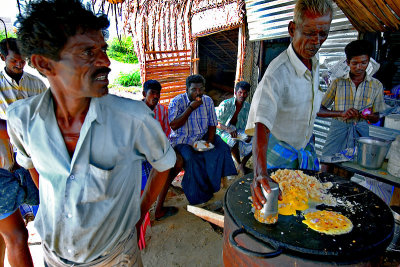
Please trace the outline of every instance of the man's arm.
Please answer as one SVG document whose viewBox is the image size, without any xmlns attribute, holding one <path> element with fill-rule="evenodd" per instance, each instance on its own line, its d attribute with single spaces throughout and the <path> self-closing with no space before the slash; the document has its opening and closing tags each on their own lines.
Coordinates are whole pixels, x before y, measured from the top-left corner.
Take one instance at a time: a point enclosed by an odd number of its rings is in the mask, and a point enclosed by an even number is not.
<svg viewBox="0 0 400 267">
<path fill-rule="evenodd" d="M 336 111 L 328 110 L 325 106 L 321 105 L 319 112 L 318 111 L 317 116 L 322 117 L 340 117 L 344 119 L 348 119 L 355 118 L 359 117 L 359 111 L 353 108 L 351 108 L 345 111 Z"/>
<path fill-rule="evenodd" d="M 196 100 L 191 102 L 190 104 L 181 115 L 177 116 L 174 120 L 170 122 L 170 125 L 171 129 L 175 131 L 176 130 L 182 127 L 187 121 L 191 113 L 196 109 L 203 103 L 201 99 L 198 101 Z"/>
<path fill-rule="evenodd" d="M 9 139 L 9 137 L 7 131 L 7 124 L 6 120 L 0 119 L 0 139 Z"/>
<path fill-rule="evenodd" d="M 29 172 L 31 176 L 33 181 L 38 189 L 39 189 L 39 175 L 35 168 L 30 168 L 32 169 L 28 169 Z"/>
<path fill-rule="evenodd" d="M 144 219 L 146 214 L 150 208 L 153 203 L 154 203 L 165 184 L 167 180 L 170 169 L 167 170 L 162 172 L 159 172 L 153 168 L 152 168 L 141 199 L 141 207 L 140 205 L 141 215 L 136 227 L 138 231 Z"/>
<path fill-rule="evenodd" d="M 209 126 L 208 129 L 208 137 L 207 142 L 210 143 L 214 143 L 214 139 L 216 131 L 216 126 Z"/>
<path fill-rule="evenodd" d="M 253 146 L 254 176 L 253 181 L 251 185 L 251 191 L 253 202 L 254 207 L 257 209 L 261 209 L 266 200 L 263 194 L 261 188 L 261 184 L 268 193 L 272 192 L 270 190 L 269 182 L 272 181 L 268 173 L 267 168 L 267 153 L 269 138 L 270 130 L 264 124 L 256 122 L 255 125 L 255 132 Z M 281 194 L 279 196 L 280 201 L 282 199 Z"/>
</svg>

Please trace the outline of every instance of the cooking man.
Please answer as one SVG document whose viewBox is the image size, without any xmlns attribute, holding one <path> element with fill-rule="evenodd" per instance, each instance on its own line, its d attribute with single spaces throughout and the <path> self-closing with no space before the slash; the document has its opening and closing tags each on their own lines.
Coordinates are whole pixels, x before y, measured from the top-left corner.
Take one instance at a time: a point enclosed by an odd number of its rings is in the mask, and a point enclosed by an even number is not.
<svg viewBox="0 0 400 267">
<path fill-rule="evenodd" d="M 288 28 L 292 41 L 288 48 L 271 62 L 257 88 L 252 101 L 245 133 L 254 134 L 253 148 L 254 166 L 254 177 L 251 187 L 254 206 L 259 210 L 266 201 L 261 190 L 261 185 L 270 193 L 268 182 L 271 181 L 267 168 L 290 168 L 319 169 L 319 163 L 311 140 L 314 121 L 322 99 L 322 93 L 319 89 L 319 70 L 318 59 L 316 55 L 319 49 L 328 36 L 332 17 L 332 4 L 330 0 L 300 0 L 295 3 L 294 18 L 289 24 Z"/>
<path fill-rule="evenodd" d="M 367 121 L 375 123 L 379 120 L 379 112 L 385 111 L 385 105 L 383 95 L 383 87 L 382 83 L 367 74 L 366 70 L 370 61 L 373 49 L 372 44 L 365 40 L 357 40 L 346 45 L 345 50 L 347 61 L 350 71 L 345 75 L 333 81 L 326 93 L 321 104 L 321 109 L 317 116 L 326 117 L 333 117 L 327 138 L 322 151 L 322 156 L 329 156 L 342 151 L 350 156 L 353 156 L 356 139 L 361 136 L 369 136 L 369 127 Z M 334 101 L 334 104 L 330 110 L 328 109 Z M 351 151 L 347 151 L 350 147 Z"/>
<path fill-rule="evenodd" d="M 40 205 L 35 225 L 43 241 L 44 259 L 47 266 L 142 266 L 134 225 L 140 226 L 144 216 L 164 185 L 170 168 L 174 166 L 176 156 L 158 122 L 154 119 L 151 110 L 141 101 L 135 101 L 108 94 L 108 77 L 110 62 L 106 53 L 107 45 L 101 32 L 109 26 L 109 22 L 105 16 L 97 16 L 83 7 L 79 0 L 59 1 L 31 1 L 24 15 L 19 17 L 18 38 L 22 54 L 29 57 L 34 67 L 48 78 L 51 89 L 38 96 L 18 101 L 8 108 L 8 131 L 12 142 L 17 148 L 17 162 L 29 171 L 39 187 Z M 141 165 L 143 160 L 148 160 L 154 168 L 140 199 Z"/>
<path fill-rule="evenodd" d="M 182 182 L 183 190 L 188 200 L 192 204 L 198 204 L 208 201 L 220 188 L 221 178 L 225 176 L 237 174 L 230 152 L 229 146 L 217 135 L 215 135 L 216 127 L 218 123 L 213 102 L 211 98 L 204 94 L 205 84 L 205 79 L 200 75 L 192 75 L 186 78 L 186 93 L 179 95 L 172 99 L 169 105 L 169 119 L 172 132 L 170 136 L 170 141 L 175 150 L 183 157 L 185 173 Z M 205 140 L 208 144 L 212 144 L 216 147 L 208 151 L 200 152 L 196 152 L 193 148 L 194 143 L 200 140 Z"/>
</svg>

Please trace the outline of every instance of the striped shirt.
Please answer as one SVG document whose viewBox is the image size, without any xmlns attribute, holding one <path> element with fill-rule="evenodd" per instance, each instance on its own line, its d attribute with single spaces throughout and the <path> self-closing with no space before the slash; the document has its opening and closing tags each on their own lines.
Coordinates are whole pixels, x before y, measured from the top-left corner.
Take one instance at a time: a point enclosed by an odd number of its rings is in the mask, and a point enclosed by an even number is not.
<svg viewBox="0 0 400 267">
<path fill-rule="evenodd" d="M 35 76 L 24 71 L 19 83 L 19 84 L 14 80 L 4 71 L 0 71 L 0 119 L 7 120 L 6 111 L 7 107 L 14 102 L 18 100 L 23 99 L 36 95 L 45 91 L 46 87 L 42 80 Z M 13 154 L 13 150 L 8 140 L 4 140 L 0 139 L 0 168 L 10 169 L 14 162 Z"/>
<path fill-rule="evenodd" d="M 203 103 L 197 109 L 193 110 L 185 124 L 177 130 L 172 130 L 172 131 L 169 137 L 172 146 L 179 144 L 186 144 L 193 145 L 194 142 L 200 140 L 207 133 L 209 126 L 216 126 L 218 124 L 214 106 L 213 101 L 209 96 L 203 95 L 202 99 Z M 169 105 L 169 123 L 175 119 L 183 113 L 187 109 L 190 104 L 190 100 L 188 98 L 187 93 L 179 95 L 172 99 Z"/>
<path fill-rule="evenodd" d="M 153 111 L 155 115 L 154 118 L 158 121 L 159 121 L 162 128 L 168 138 L 171 132 L 171 129 L 169 125 L 168 116 L 168 108 L 161 104 L 157 104 Z"/>
<path fill-rule="evenodd" d="M 367 75 L 363 82 L 360 83 L 357 89 L 348 72 L 347 74 L 333 81 L 331 85 L 325 94 L 321 104 L 328 109 L 333 102 L 332 111 L 345 111 L 351 108 L 359 110 L 368 105 L 372 105 L 372 112 L 380 112 L 384 111 L 386 107 L 383 96 L 383 85 L 376 79 Z M 349 122 L 354 121 L 357 119 L 352 119 L 345 121 Z M 341 118 L 337 118 L 338 120 L 342 120 Z"/>
</svg>

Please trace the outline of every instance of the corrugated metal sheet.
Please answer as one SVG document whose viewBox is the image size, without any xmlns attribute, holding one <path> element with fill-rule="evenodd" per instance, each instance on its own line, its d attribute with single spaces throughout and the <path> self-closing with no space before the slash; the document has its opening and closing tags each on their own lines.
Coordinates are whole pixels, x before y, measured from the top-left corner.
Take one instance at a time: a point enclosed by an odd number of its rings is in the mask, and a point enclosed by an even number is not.
<svg viewBox="0 0 400 267">
<path fill-rule="evenodd" d="M 250 38 L 250 41 L 273 39 L 285 37 L 289 37 L 287 29 L 288 24 L 293 18 L 293 12 L 296 1 L 284 0 L 245 0 L 246 6 L 246 12 Z M 331 27 L 331 31 L 333 32 L 353 29 L 353 27 L 341 10 L 334 3 L 334 12 Z"/>
</svg>

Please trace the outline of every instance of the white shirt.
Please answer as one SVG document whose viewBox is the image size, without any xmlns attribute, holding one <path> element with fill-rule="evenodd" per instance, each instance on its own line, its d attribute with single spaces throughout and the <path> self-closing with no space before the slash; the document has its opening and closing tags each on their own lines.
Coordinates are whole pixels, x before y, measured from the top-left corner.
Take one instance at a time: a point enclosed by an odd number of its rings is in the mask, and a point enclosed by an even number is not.
<svg viewBox="0 0 400 267">
<path fill-rule="evenodd" d="M 39 78 L 24 71 L 21 78 L 18 84 L 15 80 L 13 80 L 4 70 L 0 72 L 0 119 L 7 120 L 6 111 L 7 107 L 11 104 L 18 100 L 27 98 L 41 93 L 46 90 L 46 86 L 43 81 Z M 13 166 L 14 161 L 13 152 L 12 146 L 10 145 L 9 140 L 4 139 L 0 139 L 0 168 L 9 169 Z"/>
<path fill-rule="evenodd" d="M 291 45 L 271 62 L 266 71 L 253 96 L 246 129 L 247 134 L 252 135 L 254 132 L 255 123 L 259 122 L 267 126 L 273 135 L 279 140 L 287 143 L 297 149 L 305 148 L 312 134 L 313 126 L 316 115 L 319 110 L 323 94 L 319 89 L 319 66 L 317 57 L 312 57 L 312 72 L 305 66 L 297 56 L 294 51 Z"/>
<path fill-rule="evenodd" d="M 117 243 L 125 239 L 134 228 L 140 216 L 141 162 L 146 159 L 157 171 L 164 171 L 173 167 L 176 160 L 175 153 L 161 128 L 160 123 L 154 119 L 152 111 L 141 101 L 135 101 L 111 95 L 107 95 L 100 98 L 92 98 L 72 159 L 69 155 L 55 117 L 52 94 L 50 90 L 43 94 L 14 103 L 8 110 L 8 131 L 12 142 L 17 148 L 17 162 L 26 169 L 35 167 L 40 176 L 40 207 L 35 223 L 35 227 L 48 248 L 64 259 L 79 263 L 90 262 L 99 257 L 107 255 Z"/>
</svg>

